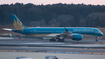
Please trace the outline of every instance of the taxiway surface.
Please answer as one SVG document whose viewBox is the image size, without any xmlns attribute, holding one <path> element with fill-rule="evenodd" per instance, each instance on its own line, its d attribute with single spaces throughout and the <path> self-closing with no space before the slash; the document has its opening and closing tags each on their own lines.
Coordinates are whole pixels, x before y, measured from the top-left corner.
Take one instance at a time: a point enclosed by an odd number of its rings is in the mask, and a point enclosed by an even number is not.
<svg viewBox="0 0 105 59">
<path fill-rule="evenodd" d="M 29 58 L 36 59 L 45 59 L 45 56 L 55 56 L 59 58 L 57 59 L 105 59 L 105 55 L 99 55 L 95 54 L 97 55 L 91 54 L 67 54 L 59 53 L 61 54 L 57 53 L 42 53 L 28 52 L 0 52 L 0 59 L 16 59 L 17 56 L 25 56 Z"/>
<path fill-rule="evenodd" d="M 105 48 L 105 44 L 102 43 L 105 43 L 105 40 L 98 40 L 97 42 L 94 40 L 85 40 L 77 41 L 69 40 L 65 40 L 65 42 L 53 42 L 55 41 L 51 42 L 49 40 L 37 39 L 17 39 L 13 38 L 15 39 L 1 39 L 0 42 L 0 46 L 30 46 L 39 47 L 37 46 L 42 47 L 78 47 L 76 48 L 81 47 L 91 47 L 89 48 L 94 47 L 100 47 Z M 101 43 L 101 44 L 100 45 L 100 43 Z"/>
<path fill-rule="evenodd" d="M 0 40 L 0 46 L 28 46 L 29 48 L 29 46 L 33 47 L 31 46 L 36 47 L 63 47 L 76 48 L 105 48 L 105 44 L 100 44 L 101 42 L 105 43 L 105 40 L 100 40 L 97 42 L 93 40 L 85 40 L 77 41 L 69 40 L 65 40 L 65 42 L 50 42 L 49 40 L 35 39 L 14 39 L 10 40 Z M 94 44 L 95 43 L 97 44 Z"/>
<path fill-rule="evenodd" d="M 0 47 L 0 50 L 38 50 L 42 51 L 40 50 L 45 51 L 70 51 L 85 52 L 104 52 L 105 53 L 105 44 L 93 44 L 96 43 L 105 42 L 105 40 L 100 40 L 97 42 L 93 40 L 85 40 L 79 41 L 67 40 L 64 42 L 50 42 L 49 40 L 35 39 L 13 39 L 9 40 L 0 40 L 0 46 L 7 46 L 5 47 Z M 88 49 L 69 49 L 71 48 L 103 48 L 104 50 L 98 50 L 94 49 L 96 50 Z M 15 46 L 28 46 L 26 47 L 13 47 Z M 86 42 L 89 44 L 84 43 Z M 10 46 L 12 47 L 7 47 Z M 61 48 L 56 48 L 59 47 Z"/>
<path fill-rule="evenodd" d="M 52 41 L 52 42 L 48 40 L 42 39 L 23 39 L 25 38 L 18 39 L 14 38 L 10 39 L 11 38 L 5 39 L 3 38 L 2 40 L 0 37 L 0 43 L 59 43 L 72 44 L 89 44 L 102 43 L 100 42 L 105 43 L 105 40 L 97 40 L 99 41 L 91 40 L 86 40 L 76 41 L 67 39 L 63 42 L 56 42 Z"/>
<path fill-rule="evenodd" d="M 105 53 L 105 50 L 99 49 L 101 50 L 91 49 L 80 49 L 68 48 L 59 48 L 55 47 L 57 48 L 53 47 L 0 47 L 0 50 L 30 50 L 34 51 L 32 50 L 37 51 L 60 51 L 64 52 L 68 51 L 77 52 L 96 52 Z"/>
</svg>

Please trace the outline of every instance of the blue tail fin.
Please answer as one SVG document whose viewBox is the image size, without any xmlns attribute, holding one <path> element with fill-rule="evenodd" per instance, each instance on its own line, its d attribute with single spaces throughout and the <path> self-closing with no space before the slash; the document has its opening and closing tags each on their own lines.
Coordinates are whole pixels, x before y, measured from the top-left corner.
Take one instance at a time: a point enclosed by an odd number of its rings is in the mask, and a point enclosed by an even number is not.
<svg viewBox="0 0 105 59">
<path fill-rule="evenodd" d="M 24 29 L 25 27 L 22 23 L 16 16 L 15 14 L 11 13 L 10 16 L 12 20 L 14 27 L 16 30 L 20 29 Z"/>
</svg>

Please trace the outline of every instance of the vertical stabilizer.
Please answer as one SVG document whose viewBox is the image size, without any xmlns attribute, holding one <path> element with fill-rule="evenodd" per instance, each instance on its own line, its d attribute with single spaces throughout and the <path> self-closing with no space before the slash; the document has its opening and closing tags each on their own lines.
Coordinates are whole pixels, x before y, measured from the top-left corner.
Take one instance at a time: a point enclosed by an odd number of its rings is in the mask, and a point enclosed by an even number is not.
<svg viewBox="0 0 105 59">
<path fill-rule="evenodd" d="M 24 29 L 25 27 L 22 23 L 16 16 L 15 14 L 11 13 L 10 16 L 12 20 L 14 28 L 17 30 L 20 29 Z"/>
</svg>

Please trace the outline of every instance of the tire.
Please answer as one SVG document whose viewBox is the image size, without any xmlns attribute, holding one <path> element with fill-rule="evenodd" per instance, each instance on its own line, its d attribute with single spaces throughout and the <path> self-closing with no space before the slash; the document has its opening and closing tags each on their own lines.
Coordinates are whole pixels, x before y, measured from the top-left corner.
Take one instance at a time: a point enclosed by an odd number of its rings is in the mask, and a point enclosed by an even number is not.
<svg viewBox="0 0 105 59">
<path fill-rule="evenodd" d="M 55 39 L 51 39 L 53 41 L 57 41 Z"/>
<path fill-rule="evenodd" d="M 54 39 L 50 39 L 50 41 L 57 41 Z"/>
<path fill-rule="evenodd" d="M 61 42 L 64 42 L 64 39 L 62 39 Z"/>
<path fill-rule="evenodd" d="M 96 38 L 96 43 L 98 41 Z"/>
<path fill-rule="evenodd" d="M 48 40 L 51 41 L 52 41 L 52 39 Z"/>
<path fill-rule="evenodd" d="M 58 43 L 59 42 L 62 40 L 58 39 Z"/>
</svg>

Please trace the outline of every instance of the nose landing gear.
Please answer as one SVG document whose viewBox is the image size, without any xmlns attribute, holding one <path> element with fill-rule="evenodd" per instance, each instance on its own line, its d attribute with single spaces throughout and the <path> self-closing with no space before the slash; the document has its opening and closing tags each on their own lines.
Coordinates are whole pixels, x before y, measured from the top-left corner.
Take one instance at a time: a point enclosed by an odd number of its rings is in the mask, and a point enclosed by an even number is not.
<svg viewBox="0 0 105 59">
<path fill-rule="evenodd" d="M 97 42 L 98 41 L 98 37 L 96 37 L 95 41 Z"/>
</svg>

